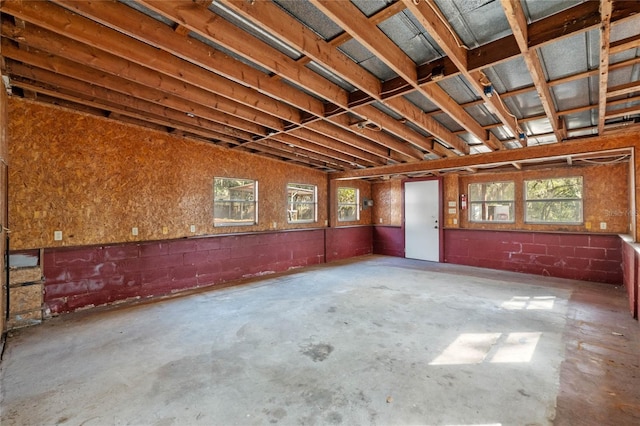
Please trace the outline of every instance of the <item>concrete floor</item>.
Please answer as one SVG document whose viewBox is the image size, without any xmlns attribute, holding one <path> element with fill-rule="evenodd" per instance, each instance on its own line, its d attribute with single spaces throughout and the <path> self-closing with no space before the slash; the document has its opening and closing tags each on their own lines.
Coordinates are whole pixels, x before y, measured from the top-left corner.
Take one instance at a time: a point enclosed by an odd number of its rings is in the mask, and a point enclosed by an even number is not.
<svg viewBox="0 0 640 426">
<path fill-rule="evenodd" d="M 217 291 L 202 291 L 150 303 L 70 314 L 50 320 L 42 325 L 11 333 L 0 368 L 2 388 L 0 404 L 2 425 L 171 425 L 354 424 L 499 425 L 595 424 L 640 425 L 638 323 L 628 316 L 624 290 L 611 286 L 381 256 L 368 256 L 251 281 Z"/>
</svg>

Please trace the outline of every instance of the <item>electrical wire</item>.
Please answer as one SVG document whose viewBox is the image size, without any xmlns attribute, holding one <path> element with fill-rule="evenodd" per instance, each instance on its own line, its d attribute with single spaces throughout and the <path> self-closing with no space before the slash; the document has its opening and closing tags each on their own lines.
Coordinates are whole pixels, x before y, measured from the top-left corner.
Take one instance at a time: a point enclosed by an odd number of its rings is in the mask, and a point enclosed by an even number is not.
<svg viewBox="0 0 640 426">
<path fill-rule="evenodd" d="M 622 156 L 617 158 L 613 160 L 602 161 L 587 159 L 574 159 L 574 161 L 581 161 L 592 164 L 598 164 L 603 165 L 614 164 L 625 161 L 625 160 L 629 158 L 629 155 L 624 155 Z"/>
<path fill-rule="evenodd" d="M 448 22 L 448 20 L 443 16 L 441 12 L 437 6 L 432 4 L 429 0 L 425 0 L 425 2 L 439 18 L 442 22 L 446 22 L 445 28 L 450 32 L 459 48 L 464 48 L 462 49 L 471 50 L 467 46 L 460 42 L 457 34 L 453 30 Z M 417 6 L 420 2 L 420 0 L 412 0 L 413 4 Z"/>
</svg>

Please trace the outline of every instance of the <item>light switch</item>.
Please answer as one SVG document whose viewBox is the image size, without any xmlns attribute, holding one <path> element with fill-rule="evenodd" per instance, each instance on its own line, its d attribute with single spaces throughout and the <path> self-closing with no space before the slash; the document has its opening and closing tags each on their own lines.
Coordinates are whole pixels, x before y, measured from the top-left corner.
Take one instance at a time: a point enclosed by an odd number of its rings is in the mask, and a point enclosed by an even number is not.
<svg viewBox="0 0 640 426">
<path fill-rule="evenodd" d="M 133 227 L 131 230 L 131 232 L 133 236 L 137 236 L 138 234 L 138 229 L 137 227 Z"/>
</svg>

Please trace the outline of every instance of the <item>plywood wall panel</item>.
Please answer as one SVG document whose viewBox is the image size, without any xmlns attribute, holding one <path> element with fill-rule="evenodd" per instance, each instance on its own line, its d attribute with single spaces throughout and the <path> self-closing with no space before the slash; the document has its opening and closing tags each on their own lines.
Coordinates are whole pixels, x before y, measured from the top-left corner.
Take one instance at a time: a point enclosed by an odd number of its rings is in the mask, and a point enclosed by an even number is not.
<svg viewBox="0 0 640 426">
<path fill-rule="evenodd" d="M 0 80 L 0 271 L 4 271 L 6 267 L 5 263 L 7 258 L 6 253 L 8 249 L 6 245 L 7 237 L 7 230 L 9 226 L 7 219 L 7 207 L 8 165 L 9 161 L 8 154 L 8 99 L 5 87 L 4 82 Z M 6 274 L 0 272 L 0 335 L 5 331 L 6 312 L 7 308 L 6 304 L 8 288 L 8 284 L 6 281 Z"/>
<path fill-rule="evenodd" d="M 299 228 L 323 227 L 326 219 L 327 182 L 325 173 L 163 133 L 12 97 L 9 101 L 9 152 L 13 165 L 10 172 L 10 219 L 12 230 L 12 249 L 70 246 L 179 238 L 186 236 Z M 254 179 L 259 181 L 259 224 L 254 226 L 214 228 L 213 223 L 213 180 L 216 176 Z M 319 215 L 317 224 L 286 224 L 286 186 L 288 182 L 318 185 Z M 54 241 L 55 230 L 63 231 L 63 241 Z M 138 236 L 131 235 L 133 226 L 138 228 Z M 190 225 L 196 225 L 196 234 L 190 233 Z"/>
<path fill-rule="evenodd" d="M 383 182 L 379 182 L 372 184 L 372 196 L 374 203 L 372 214 L 373 224 L 380 225 L 402 226 L 402 205 L 403 201 L 402 194 L 402 180 L 398 179 L 392 179 Z"/>
</svg>

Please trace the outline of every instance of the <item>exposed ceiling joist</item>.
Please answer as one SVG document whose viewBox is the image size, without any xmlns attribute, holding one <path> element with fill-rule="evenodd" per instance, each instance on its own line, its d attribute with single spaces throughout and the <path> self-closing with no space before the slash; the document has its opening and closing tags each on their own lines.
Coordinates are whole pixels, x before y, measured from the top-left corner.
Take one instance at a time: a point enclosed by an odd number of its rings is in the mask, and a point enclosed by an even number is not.
<svg viewBox="0 0 640 426">
<path fill-rule="evenodd" d="M 640 37 L 631 29 L 640 26 L 640 1 L 585 1 L 561 11 L 545 0 L 506 0 L 480 3 L 471 15 L 464 0 L 451 0 L 447 3 L 422 0 L 371 2 L 316 0 L 292 2 L 229 0 L 200 1 L 164 0 L 138 0 L 95 2 L 68 0 L 6 0 L 0 3 L 2 33 L 0 63 L 11 94 L 166 132 L 325 171 L 358 172 L 364 168 L 407 167 L 426 168 L 428 164 L 468 157 L 470 161 L 493 151 L 520 150 L 519 135 L 526 132 L 531 144 L 550 144 L 584 134 L 599 134 L 640 120 L 638 72 Z M 569 48 L 577 55 L 589 55 L 588 49 L 570 43 L 597 28 L 601 35 L 599 69 L 568 66 L 566 73 L 551 52 Z M 517 84 L 518 76 L 504 74 L 520 61 L 532 80 Z M 488 28 L 475 17 L 482 16 L 499 24 Z M 597 74 L 598 85 L 589 81 Z"/>
</svg>

